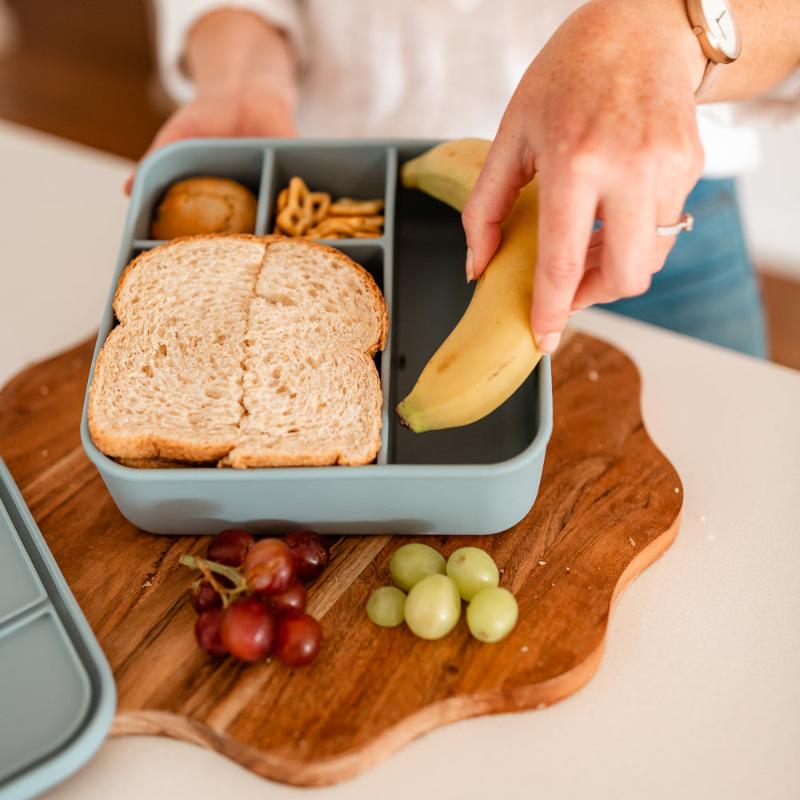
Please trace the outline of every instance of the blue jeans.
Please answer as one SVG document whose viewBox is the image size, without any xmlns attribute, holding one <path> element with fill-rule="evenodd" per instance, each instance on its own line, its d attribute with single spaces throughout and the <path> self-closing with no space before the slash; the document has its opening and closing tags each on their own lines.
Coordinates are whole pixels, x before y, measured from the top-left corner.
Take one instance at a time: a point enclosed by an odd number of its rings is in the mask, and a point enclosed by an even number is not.
<svg viewBox="0 0 800 800">
<path fill-rule="evenodd" d="M 601 306 L 609 310 L 758 357 L 766 357 L 767 346 L 761 298 L 745 241 L 735 183 L 730 179 L 701 179 L 686 200 L 685 208 L 695 219 L 695 230 L 679 235 L 662 271 L 653 276 L 652 286 L 646 294 Z"/>
</svg>

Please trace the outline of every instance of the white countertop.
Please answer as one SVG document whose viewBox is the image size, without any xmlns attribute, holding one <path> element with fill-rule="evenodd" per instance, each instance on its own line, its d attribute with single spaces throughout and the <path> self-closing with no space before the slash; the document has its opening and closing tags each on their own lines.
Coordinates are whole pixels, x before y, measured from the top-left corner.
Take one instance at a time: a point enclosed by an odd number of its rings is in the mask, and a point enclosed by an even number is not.
<svg viewBox="0 0 800 800">
<path fill-rule="evenodd" d="M 65 799 L 270 797 L 361 798 L 551 798 L 800 798 L 800 374 L 601 312 L 584 312 L 575 318 L 575 326 L 620 345 L 632 355 L 643 374 L 645 419 L 652 437 L 677 467 L 685 485 L 685 503 L 682 527 L 674 546 L 626 591 L 612 616 L 605 657 L 595 678 L 573 697 L 547 710 L 471 720 L 426 735 L 352 782 L 320 790 L 298 790 L 264 781 L 217 754 L 173 740 L 146 737 L 109 740 L 85 768 L 48 796 Z M 4 167 L 0 201 L 3 290 L 0 294 L 0 384 L 27 362 L 79 341 L 95 328 L 108 289 L 126 205 L 120 186 L 129 168 L 128 162 L 0 123 L 0 158 Z"/>
</svg>

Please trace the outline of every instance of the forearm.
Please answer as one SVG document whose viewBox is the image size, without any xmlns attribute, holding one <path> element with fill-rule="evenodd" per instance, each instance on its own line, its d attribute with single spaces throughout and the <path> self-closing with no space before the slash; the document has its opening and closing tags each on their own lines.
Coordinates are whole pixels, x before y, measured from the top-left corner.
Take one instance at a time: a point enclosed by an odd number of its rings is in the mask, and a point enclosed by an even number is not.
<svg viewBox="0 0 800 800">
<path fill-rule="evenodd" d="M 221 93 L 235 95 L 255 87 L 261 90 L 270 89 L 292 109 L 296 99 L 296 70 L 294 53 L 290 44 L 282 33 L 251 12 L 233 9 L 221 9 L 203 17 L 192 28 L 187 38 L 184 61 L 186 70 L 200 95 Z"/>
<path fill-rule="evenodd" d="M 701 102 L 711 102 L 748 99 L 768 89 L 786 77 L 800 62 L 800 0 L 729 0 L 738 23 L 742 45 L 741 55 L 736 61 L 719 70 L 711 87 L 701 98 Z"/>
<path fill-rule="evenodd" d="M 596 34 L 592 41 L 585 42 L 586 48 L 596 48 L 599 39 L 613 64 L 624 65 L 627 61 L 624 51 L 646 46 L 657 57 L 670 59 L 676 80 L 689 80 L 693 91 L 699 85 L 707 61 L 697 37 L 693 32 L 686 8 L 686 0 L 591 0 L 582 11 L 592 15 Z M 717 72 L 714 82 L 699 98 L 701 103 L 748 99 L 768 89 L 786 77 L 800 62 L 800 0 L 729 0 L 739 26 L 742 49 L 740 57 Z"/>
</svg>

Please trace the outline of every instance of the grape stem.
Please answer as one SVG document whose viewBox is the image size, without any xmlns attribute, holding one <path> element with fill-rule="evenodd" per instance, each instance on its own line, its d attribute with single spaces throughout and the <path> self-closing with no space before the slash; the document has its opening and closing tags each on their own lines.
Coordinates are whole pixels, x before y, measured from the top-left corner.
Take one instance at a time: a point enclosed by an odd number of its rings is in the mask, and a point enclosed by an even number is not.
<svg viewBox="0 0 800 800">
<path fill-rule="evenodd" d="M 238 569 L 202 557 L 185 554 L 180 557 L 180 563 L 186 566 L 200 571 L 204 579 L 208 581 L 222 599 L 224 609 L 241 594 L 247 591 L 246 579 Z M 225 577 L 233 584 L 233 588 L 224 587 L 215 577 L 215 573 Z"/>
</svg>

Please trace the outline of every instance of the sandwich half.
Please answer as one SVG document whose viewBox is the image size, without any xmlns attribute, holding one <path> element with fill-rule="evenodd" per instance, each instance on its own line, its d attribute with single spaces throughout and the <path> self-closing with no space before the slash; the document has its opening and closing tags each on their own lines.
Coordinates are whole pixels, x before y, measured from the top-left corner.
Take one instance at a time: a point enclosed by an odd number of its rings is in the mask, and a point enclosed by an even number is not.
<svg viewBox="0 0 800 800">
<path fill-rule="evenodd" d="M 374 355 L 384 347 L 387 329 L 386 307 L 380 291 L 370 274 L 340 251 L 305 240 L 239 235 L 210 235 L 179 238 L 139 255 L 123 272 L 112 304 L 119 323 L 110 333 L 98 357 L 90 392 L 89 429 L 99 450 L 129 465 L 143 466 L 214 463 L 234 467 L 302 466 L 370 463 L 380 449 L 382 395 Z"/>
</svg>

